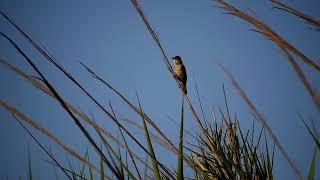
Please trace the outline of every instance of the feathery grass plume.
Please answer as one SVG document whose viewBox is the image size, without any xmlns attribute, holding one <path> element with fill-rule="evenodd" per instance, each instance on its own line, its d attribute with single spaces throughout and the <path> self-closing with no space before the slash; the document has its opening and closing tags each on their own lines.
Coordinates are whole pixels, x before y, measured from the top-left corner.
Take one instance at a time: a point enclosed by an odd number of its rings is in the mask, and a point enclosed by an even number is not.
<svg viewBox="0 0 320 180">
<path fill-rule="evenodd" d="M 275 32 L 267 25 L 262 21 L 249 15 L 249 14 L 244 12 L 240 10 L 228 3 L 224 0 L 215 0 L 217 3 L 221 5 L 220 8 L 227 10 L 227 14 L 230 14 L 246 21 L 252 25 L 256 28 L 258 28 L 254 31 L 261 33 L 262 34 L 275 43 L 280 47 L 282 47 L 288 50 L 293 53 L 309 66 L 314 68 L 315 70 L 320 71 L 320 65 L 316 63 L 316 62 L 309 58 L 304 54 L 300 51 L 298 50 L 292 45 Z"/>
<path fill-rule="evenodd" d="M 259 20 L 251 16 L 246 13 L 241 11 L 223 0 L 216 0 L 216 1 L 223 6 L 221 8 L 228 10 L 228 14 L 241 18 L 251 24 L 257 28 L 257 30 L 253 30 L 262 34 L 275 43 L 285 55 L 296 73 L 299 78 L 309 93 L 311 97 L 313 102 L 318 110 L 319 112 L 320 110 L 320 99 L 318 95 L 313 89 L 311 85 L 306 78 L 303 73 L 302 69 L 300 68 L 298 63 L 296 63 L 292 57 L 289 52 L 291 52 L 301 59 L 305 63 L 319 71 L 320 70 L 320 66 L 318 64 L 298 50 L 293 46 L 276 33 L 269 27 L 266 24 Z"/>
<path fill-rule="evenodd" d="M 299 65 L 296 62 L 287 50 L 281 47 L 282 48 L 280 48 L 291 64 L 295 71 L 298 77 L 303 84 L 309 94 L 310 95 L 313 102 L 316 108 L 320 111 L 320 98 L 319 96 L 314 89 L 307 79 Z"/>
<path fill-rule="evenodd" d="M 280 49 L 280 50 L 284 52 L 288 60 L 294 69 L 297 74 L 299 78 L 303 83 L 303 84 L 307 89 L 312 98 L 313 101 L 319 112 L 320 110 L 320 100 L 316 93 L 314 92 L 312 87 L 303 74 L 303 72 L 299 67 L 299 66 L 293 59 L 290 55 L 289 52 L 291 52 L 301 59 L 304 62 L 311 67 L 312 67 L 318 71 L 320 71 L 320 66 L 314 61 L 298 50 L 292 45 L 275 32 L 267 25 L 262 21 L 255 18 L 231 5 L 223 0 L 214 0 L 219 3 L 223 9 L 227 10 L 228 13 L 227 13 L 244 20 L 255 27 L 257 29 L 253 31 L 255 31 L 260 33 L 275 43 Z"/>
<path fill-rule="evenodd" d="M 320 31 L 320 22 L 319 20 L 314 18 L 314 17 L 309 16 L 287 5 L 279 0 L 269 0 L 273 3 L 274 7 L 275 8 L 284 11 L 304 20 L 307 24 L 312 25 L 316 31 Z"/>
<path fill-rule="evenodd" d="M 265 119 L 257 110 L 246 94 L 235 79 L 234 78 L 233 76 L 224 66 L 220 65 L 220 66 L 225 73 L 231 81 L 232 84 L 246 103 L 252 112 L 255 118 L 262 126 L 267 132 L 268 134 L 272 139 L 275 143 L 275 144 L 279 149 L 281 153 L 285 158 L 289 164 L 294 173 L 301 179 L 303 179 L 300 172 L 299 171 L 293 162 L 289 157 L 287 153 L 272 130 Z"/>
</svg>

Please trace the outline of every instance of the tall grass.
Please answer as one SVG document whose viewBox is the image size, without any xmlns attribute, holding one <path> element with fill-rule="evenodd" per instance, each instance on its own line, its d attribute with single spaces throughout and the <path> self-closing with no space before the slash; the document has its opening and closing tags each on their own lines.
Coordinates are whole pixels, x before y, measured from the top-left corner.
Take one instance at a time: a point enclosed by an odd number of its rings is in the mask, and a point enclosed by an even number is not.
<svg viewBox="0 0 320 180">
<path fill-rule="evenodd" d="M 43 59 L 49 62 L 52 68 L 58 69 L 60 73 L 87 96 L 105 116 L 109 120 L 116 125 L 121 135 L 121 139 L 116 137 L 83 112 L 70 103 L 66 101 L 46 77 L 46 75 L 30 57 L 26 52 L 21 49 L 19 44 L 2 31 L 0 34 L 37 73 L 37 77 L 32 77 L 6 60 L 1 59 L 0 64 L 26 80 L 41 91 L 58 102 L 61 108 L 65 110 L 73 121 L 75 126 L 79 128 L 95 151 L 100 159 L 98 166 L 89 162 L 88 150 L 83 157 L 57 137 L 46 129 L 11 105 L 0 99 L 0 105 L 13 115 L 16 120 L 50 158 L 49 162 L 58 167 L 68 179 L 91 179 L 95 177 L 92 170 L 96 171 L 101 179 L 148 179 L 183 179 L 187 178 L 196 179 L 274 179 L 274 154 L 275 148 L 279 149 L 298 178 L 303 179 L 300 171 L 291 159 L 266 120 L 251 101 L 234 77 L 222 64 L 221 67 L 239 94 L 253 114 L 256 121 L 261 125 L 260 132 L 254 132 L 254 121 L 252 130 L 246 131 L 242 129 L 236 115 L 232 115 L 230 111 L 224 85 L 222 90 L 225 101 L 224 108 L 220 108 L 212 113 L 212 117 L 206 118 L 198 90 L 197 84 L 195 84 L 197 96 L 202 117 L 197 113 L 195 105 L 183 91 L 181 91 L 182 98 L 179 137 L 177 137 L 178 144 L 173 143 L 149 115 L 143 109 L 137 95 L 138 103 L 134 103 L 122 93 L 86 65 L 81 63 L 85 71 L 105 87 L 112 91 L 123 102 L 141 119 L 141 123 L 119 118 L 110 101 L 110 110 L 103 106 L 100 100 L 96 98 L 70 73 L 46 50 L 42 48 L 7 14 L 1 11 L 1 16 L 5 19 L 27 40 L 29 44 L 42 55 Z M 256 31 L 270 40 L 284 53 L 285 57 L 310 96 L 312 103 L 320 111 L 320 99 L 313 86 L 304 74 L 303 70 L 296 61 L 300 61 L 318 72 L 320 68 L 318 63 L 296 48 L 273 30 L 264 22 L 235 7 L 231 4 L 223 0 L 216 0 L 217 5 L 227 11 L 227 13 L 240 18 L 253 26 Z M 67 168 L 52 155 L 30 132 L 23 122 L 51 139 L 76 159 L 82 163 L 82 167 L 78 171 L 71 166 Z M 131 0 L 131 3 L 141 18 L 147 30 L 153 39 L 161 54 L 164 62 L 172 79 L 178 83 L 171 65 L 157 35 L 138 1 Z M 270 0 L 274 7 L 302 19 L 319 31 L 319 21 L 279 1 Z M 317 152 L 320 148 L 319 139 L 315 131 L 311 130 L 303 120 L 312 140 L 315 144 L 315 148 L 310 164 L 307 178 L 312 180 L 315 176 L 316 158 Z M 164 163 L 164 159 L 154 149 L 154 143 L 160 145 L 177 157 L 176 169 L 167 167 Z M 185 110 L 189 110 L 199 129 L 195 135 L 184 129 Z M 129 123 L 144 133 L 147 144 L 143 144 L 128 128 Z M 31 167 L 31 159 L 28 153 L 28 178 L 32 179 L 34 171 Z M 192 140 L 198 143 L 193 144 L 184 136 L 184 132 L 191 134 Z M 194 177 L 186 177 L 185 170 L 194 171 Z M 134 152 L 130 145 L 137 146 L 142 153 Z M 93 127 L 95 132 L 89 132 L 87 127 Z M 87 165 L 89 172 L 84 172 Z M 150 158 L 152 166 L 147 162 Z M 89 126 L 84 126 L 84 121 Z M 271 149 L 270 144 L 275 144 Z M 122 154 L 126 155 L 125 161 Z M 98 141 L 102 143 L 99 147 Z M 128 144 L 129 139 L 132 144 Z M 146 156 L 146 160 L 141 159 Z M 94 135 L 98 135 L 96 139 Z M 111 142 L 115 143 L 115 147 Z"/>
</svg>

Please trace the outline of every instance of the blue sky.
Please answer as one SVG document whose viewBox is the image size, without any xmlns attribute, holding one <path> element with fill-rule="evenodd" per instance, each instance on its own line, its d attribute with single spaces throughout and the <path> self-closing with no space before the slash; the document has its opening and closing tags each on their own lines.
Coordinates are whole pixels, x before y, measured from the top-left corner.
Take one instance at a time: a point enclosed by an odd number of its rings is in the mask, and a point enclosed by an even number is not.
<svg viewBox="0 0 320 180">
<path fill-rule="evenodd" d="M 231 71 L 258 109 L 265 117 L 292 159 L 305 177 L 313 149 L 312 141 L 298 116 L 299 112 L 307 119 L 313 119 L 318 127 L 318 114 L 302 84 L 297 78 L 290 65 L 275 45 L 258 34 L 249 30 L 251 26 L 237 18 L 223 14 L 223 10 L 214 7 L 214 2 L 209 0 L 203 1 L 163 0 L 165 1 L 143 1 L 142 5 L 147 16 L 155 29 L 168 56 L 181 55 L 188 72 L 188 94 L 192 102 L 197 103 L 194 81 L 196 79 L 206 112 L 215 107 L 223 106 L 222 84 L 226 85 L 231 111 L 237 114 L 241 126 L 245 129 L 251 128 L 253 119 L 248 108 L 233 88 L 218 65 L 219 62 L 224 65 Z M 110 100 L 118 113 L 139 122 L 139 120 L 122 101 L 90 77 L 80 65 L 81 61 L 93 68 L 96 72 L 136 103 L 135 93 L 138 92 L 145 110 L 175 143 L 178 138 L 178 127 L 166 117 L 170 116 L 178 123 L 181 97 L 162 60 L 161 55 L 129 0 L 125 1 L 111 0 L 98 0 L 94 1 L 72 0 L 43 1 L 39 0 L 24 1 L 10 0 L 0 0 L 0 8 L 10 15 L 26 32 L 50 51 L 66 69 L 74 75 L 106 106 Z M 0 98 L 12 105 L 52 132 L 83 155 L 88 145 L 87 140 L 75 126 L 69 116 L 52 100 L 22 79 L 3 67 L 0 67 Z M 8 177 L 15 180 L 18 176 L 26 177 L 27 165 L 27 148 L 29 143 L 36 178 L 41 179 L 48 176 L 54 180 L 53 168 L 44 161 L 47 157 L 9 115 L 5 109 L 0 108 L 0 141 L 1 145 L 0 156 L 0 178 Z M 319 49 L 320 35 L 300 20 L 272 8 L 269 1 L 229 1 L 241 9 L 254 9 L 258 17 L 263 20 L 298 49 L 319 62 Z M 66 99 L 93 117 L 108 130 L 116 134 L 115 127 L 82 93 L 39 55 L 4 19 L 0 19 L 0 29 L 14 39 L 37 64 L 62 95 Z M 0 42 L 0 57 L 31 74 L 35 74 L 19 54 L 1 37 Z M 304 1 L 290 0 L 289 4 L 315 17 L 320 17 L 319 2 L 315 0 Z M 277 178 L 293 178 L 293 174 L 284 158 L 276 151 L 274 172 Z M 52 146 L 52 150 L 59 160 L 66 164 L 67 154 L 60 148 L 37 132 L 32 131 L 44 144 Z M 320 81 L 313 69 L 298 61 L 307 76 L 315 87 L 319 87 Z M 156 146 L 164 161 L 172 167 L 176 166 L 170 159 L 175 157 L 163 148 Z M 186 111 L 186 130 L 194 131 L 197 127 L 189 111 Z M 91 159 L 97 160 L 94 152 L 91 148 Z M 68 157 L 77 168 L 77 162 Z M 137 130 L 137 137 L 142 134 Z"/>
</svg>

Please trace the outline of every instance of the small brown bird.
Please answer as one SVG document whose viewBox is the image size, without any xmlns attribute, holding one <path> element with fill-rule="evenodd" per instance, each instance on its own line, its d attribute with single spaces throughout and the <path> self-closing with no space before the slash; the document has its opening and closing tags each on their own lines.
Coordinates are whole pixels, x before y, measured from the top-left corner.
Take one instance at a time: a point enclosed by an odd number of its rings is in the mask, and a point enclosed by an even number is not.
<svg viewBox="0 0 320 180">
<path fill-rule="evenodd" d="M 179 84 L 185 94 L 187 94 L 187 85 L 186 87 L 187 79 L 187 75 L 186 70 L 180 57 L 181 56 L 174 56 L 176 57 L 171 57 L 174 61 L 173 60 L 174 64 L 174 68 L 175 78 L 177 78 L 180 82 L 180 84 Z"/>
</svg>

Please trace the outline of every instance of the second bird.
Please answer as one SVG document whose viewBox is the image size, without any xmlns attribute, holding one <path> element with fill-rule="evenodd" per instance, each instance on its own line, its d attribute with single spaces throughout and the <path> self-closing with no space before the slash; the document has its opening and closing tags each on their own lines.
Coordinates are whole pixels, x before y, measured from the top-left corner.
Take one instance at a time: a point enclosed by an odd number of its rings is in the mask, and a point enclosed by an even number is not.
<svg viewBox="0 0 320 180">
<path fill-rule="evenodd" d="M 186 87 L 187 79 L 187 75 L 185 67 L 183 64 L 182 60 L 181 60 L 180 56 L 174 56 L 176 57 L 172 57 L 174 64 L 174 71 L 176 78 L 180 81 L 180 85 L 184 93 L 187 94 L 187 85 Z"/>
</svg>

